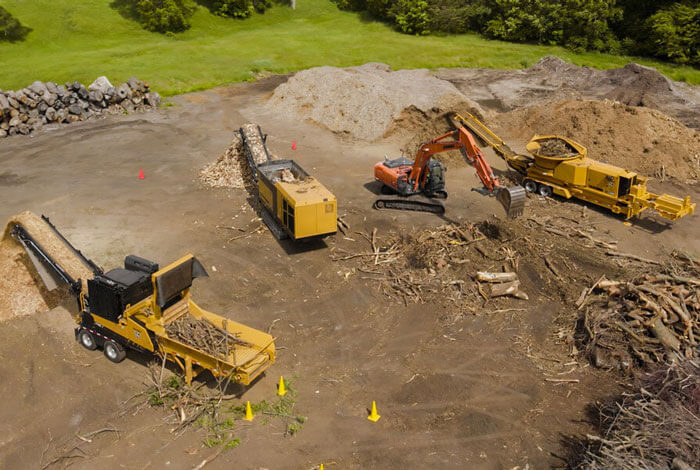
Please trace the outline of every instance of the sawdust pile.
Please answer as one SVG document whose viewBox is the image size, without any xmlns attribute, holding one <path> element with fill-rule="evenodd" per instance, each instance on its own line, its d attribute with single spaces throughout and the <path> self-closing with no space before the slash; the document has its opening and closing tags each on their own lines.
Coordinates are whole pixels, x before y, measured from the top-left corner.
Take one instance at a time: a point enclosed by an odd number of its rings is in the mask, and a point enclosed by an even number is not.
<svg viewBox="0 0 700 470">
<path fill-rule="evenodd" d="M 652 177 L 672 177 L 684 182 L 696 181 L 700 176 L 700 133 L 658 111 L 607 101 L 564 101 L 554 104 L 545 104 L 520 109 L 499 115 L 489 120 L 496 132 L 515 148 L 523 151 L 526 144 L 534 134 L 546 135 L 557 134 L 571 139 L 587 147 L 589 157 Z"/>
<path fill-rule="evenodd" d="M 275 90 L 267 105 L 270 109 L 294 119 L 309 120 L 339 134 L 345 134 L 358 139 L 372 141 L 398 130 L 405 130 L 392 125 L 396 119 L 402 119 L 405 123 L 411 119 L 421 119 L 421 113 L 432 113 L 465 109 L 481 115 L 480 107 L 460 92 L 449 82 L 435 78 L 427 69 L 393 71 L 385 64 L 370 63 L 357 67 L 343 69 L 331 67 L 319 67 L 299 72 Z M 406 110 L 411 116 L 402 115 Z"/>
<path fill-rule="evenodd" d="M 84 286 L 87 280 L 93 277 L 92 271 L 67 247 L 42 219 L 30 212 L 24 212 L 9 219 L 0 243 L 0 308 L 0 321 L 24 315 L 28 315 L 47 310 L 61 301 L 67 293 L 67 289 L 59 288 L 51 292 L 47 291 L 42 281 L 21 245 L 11 237 L 10 233 L 16 224 L 21 224 L 73 279 L 83 279 Z"/>
</svg>

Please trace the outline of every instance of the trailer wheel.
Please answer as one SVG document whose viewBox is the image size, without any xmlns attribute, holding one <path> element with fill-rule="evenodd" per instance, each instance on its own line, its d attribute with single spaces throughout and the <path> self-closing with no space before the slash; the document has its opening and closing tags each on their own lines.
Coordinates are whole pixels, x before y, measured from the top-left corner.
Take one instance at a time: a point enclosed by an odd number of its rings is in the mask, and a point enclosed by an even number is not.
<svg viewBox="0 0 700 470">
<path fill-rule="evenodd" d="M 119 344 L 112 340 L 106 340 L 103 347 L 104 354 L 111 362 L 118 363 L 124 360 L 126 356 L 126 351 Z"/>
<path fill-rule="evenodd" d="M 535 181 L 531 180 L 526 180 L 524 183 L 524 188 L 525 188 L 527 192 L 534 193 L 537 191 L 537 184 Z"/>
<path fill-rule="evenodd" d="M 544 197 L 548 197 L 552 195 L 552 189 L 550 186 L 546 185 L 540 185 L 538 189 L 539 196 L 540 195 Z"/>
<path fill-rule="evenodd" d="M 97 344 L 93 334 L 86 329 L 82 329 L 79 333 L 78 338 L 82 346 L 89 350 L 94 350 L 97 348 Z"/>
</svg>

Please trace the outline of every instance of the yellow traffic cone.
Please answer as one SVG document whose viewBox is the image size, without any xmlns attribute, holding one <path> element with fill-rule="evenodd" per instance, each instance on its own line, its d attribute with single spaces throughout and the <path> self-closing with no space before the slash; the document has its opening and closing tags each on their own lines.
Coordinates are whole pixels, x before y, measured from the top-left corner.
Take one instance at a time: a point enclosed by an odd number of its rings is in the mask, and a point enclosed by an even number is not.
<svg viewBox="0 0 700 470">
<path fill-rule="evenodd" d="M 367 419 L 371 421 L 376 422 L 380 419 L 380 415 L 378 414 L 377 409 L 376 403 L 374 400 L 372 403 L 371 411 Z"/>
<path fill-rule="evenodd" d="M 284 381 L 282 376 L 280 376 L 277 395 L 280 396 L 284 396 L 287 392 Z"/>
<path fill-rule="evenodd" d="M 252 421 L 254 417 L 253 415 L 251 406 L 249 401 L 247 401 L 246 404 L 246 408 L 245 415 L 244 419 L 247 421 Z"/>
</svg>

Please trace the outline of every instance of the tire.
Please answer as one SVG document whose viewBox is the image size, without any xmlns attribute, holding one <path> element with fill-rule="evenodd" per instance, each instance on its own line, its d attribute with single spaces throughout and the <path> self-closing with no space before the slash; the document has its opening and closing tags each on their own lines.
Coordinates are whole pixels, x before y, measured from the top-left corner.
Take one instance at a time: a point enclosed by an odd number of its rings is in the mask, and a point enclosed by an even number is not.
<svg viewBox="0 0 700 470">
<path fill-rule="evenodd" d="M 526 191 L 531 193 L 535 193 L 537 190 L 537 184 L 535 181 L 531 180 L 526 180 L 523 185 Z"/>
<path fill-rule="evenodd" d="M 94 350 L 97 348 L 97 344 L 94 335 L 86 329 L 81 329 L 78 335 L 78 339 L 81 345 L 85 348 L 89 350 Z"/>
<path fill-rule="evenodd" d="M 385 206 L 384 201 L 378 200 L 380 201 L 376 201 L 374 205 L 376 209 L 383 209 Z"/>
<path fill-rule="evenodd" d="M 550 186 L 546 185 L 540 185 L 538 189 L 538 194 L 544 197 L 550 197 L 552 194 L 552 189 Z"/>
<path fill-rule="evenodd" d="M 124 360 L 126 356 L 126 352 L 122 346 L 112 340 L 106 340 L 103 347 L 104 354 L 110 362 L 118 363 Z"/>
</svg>

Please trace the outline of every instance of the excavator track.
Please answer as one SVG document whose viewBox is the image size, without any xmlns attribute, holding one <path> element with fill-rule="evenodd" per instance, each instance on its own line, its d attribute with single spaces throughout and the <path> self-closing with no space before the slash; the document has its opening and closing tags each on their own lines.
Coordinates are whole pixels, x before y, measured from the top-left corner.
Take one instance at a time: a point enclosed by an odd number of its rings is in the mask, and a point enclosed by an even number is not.
<svg viewBox="0 0 700 470">
<path fill-rule="evenodd" d="M 406 210 L 432 213 L 440 215 L 445 214 L 445 207 L 440 201 L 433 199 L 414 196 L 413 197 L 389 196 L 383 196 L 374 201 L 373 208 L 380 210 L 389 209 L 402 210 Z"/>
</svg>

